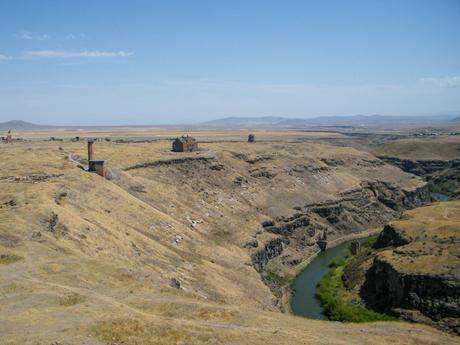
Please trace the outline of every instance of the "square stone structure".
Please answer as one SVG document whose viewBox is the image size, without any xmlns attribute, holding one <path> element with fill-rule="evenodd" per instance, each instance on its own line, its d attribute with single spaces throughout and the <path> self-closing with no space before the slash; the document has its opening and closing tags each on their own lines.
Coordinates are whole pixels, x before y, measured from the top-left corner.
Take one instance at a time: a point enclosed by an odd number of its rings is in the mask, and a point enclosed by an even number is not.
<svg viewBox="0 0 460 345">
<path fill-rule="evenodd" d="M 97 173 L 99 175 L 103 177 L 105 177 L 105 167 L 104 165 L 105 161 L 103 160 L 93 160 L 89 161 L 89 171 L 93 171 Z"/>
<path fill-rule="evenodd" d="M 198 144 L 195 138 L 191 137 L 187 135 L 188 136 L 185 136 L 179 137 L 174 140 L 172 144 L 172 151 L 175 152 L 189 152 L 198 150 Z"/>
</svg>

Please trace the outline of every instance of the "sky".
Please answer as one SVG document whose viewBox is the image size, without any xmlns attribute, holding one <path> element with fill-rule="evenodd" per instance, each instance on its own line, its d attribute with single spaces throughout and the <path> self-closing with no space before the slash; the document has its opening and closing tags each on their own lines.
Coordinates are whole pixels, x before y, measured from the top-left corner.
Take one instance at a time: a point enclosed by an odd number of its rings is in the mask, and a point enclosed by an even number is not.
<svg viewBox="0 0 460 345">
<path fill-rule="evenodd" d="M 460 113 L 460 0 L 374 0 L 322 1 L 192 0 L 143 1 L 137 0 L 84 0 L 40 1 L 0 0 L 0 122 L 17 119 L 43 124 L 72 125 L 172 124 L 193 123 L 230 116 L 280 116 L 298 118 L 320 116 L 364 114 L 404 115 Z"/>
</svg>

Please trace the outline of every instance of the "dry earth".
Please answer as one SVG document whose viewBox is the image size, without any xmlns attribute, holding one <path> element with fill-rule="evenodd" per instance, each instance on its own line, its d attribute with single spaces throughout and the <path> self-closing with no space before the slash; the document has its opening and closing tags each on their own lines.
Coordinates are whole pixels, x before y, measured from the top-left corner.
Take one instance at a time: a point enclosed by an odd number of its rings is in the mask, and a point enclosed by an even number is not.
<svg viewBox="0 0 460 345">
<path fill-rule="evenodd" d="M 178 154 L 170 152 L 170 142 L 165 140 L 148 143 L 127 143 L 99 142 L 95 144 L 96 159 L 106 159 L 110 170 L 109 180 L 80 169 L 86 155 L 86 143 L 31 141 L 0 146 L 0 344 L 66 345 L 85 344 L 359 344 L 447 344 L 460 343 L 458 339 L 429 327 L 404 323 L 344 324 L 309 320 L 281 313 L 276 306 L 277 299 L 254 268 L 251 256 L 277 235 L 263 228 L 260 222 L 291 216 L 307 205 L 328 202 L 342 202 L 347 193 L 370 189 L 362 183 L 384 182 L 403 196 L 425 186 L 422 180 L 380 161 L 369 153 L 317 143 L 290 142 L 292 133 L 285 134 L 289 140 L 283 139 L 282 133 L 276 133 L 277 142 L 248 144 L 244 142 L 219 142 L 202 144 L 199 153 Z M 300 246 L 295 233 L 283 247 L 287 254 L 306 258 L 318 248 L 315 241 L 323 232 L 318 232 L 307 238 L 307 244 Z M 330 219 L 310 218 L 327 228 L 332 239 L 367 228 L 366 224 L 355 230 L 334 226 Z M 376 199 L 372 201 L 383 213 L 383 217 L 368 219 L 374 225 L 387 220 L 401 210 Z M 256 239 L 259 247 L 243 248 L 244 243 Z M 293 266 L 277 263 L 278 269 L 289 271 Z M 343 204 L 348 211 L 354 205 Z M 245 137 L 230 132 L 231 137 Z"/>
</svg>

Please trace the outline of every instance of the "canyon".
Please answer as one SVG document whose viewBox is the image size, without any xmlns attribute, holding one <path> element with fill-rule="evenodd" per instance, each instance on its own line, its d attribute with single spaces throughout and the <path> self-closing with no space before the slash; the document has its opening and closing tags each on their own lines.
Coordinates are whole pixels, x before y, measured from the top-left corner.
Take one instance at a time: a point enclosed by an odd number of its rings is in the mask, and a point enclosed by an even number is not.
<svg viewBox="0 0 460 345">
<path fill-rule="evenodd" d="M 270 275 L 288 279 L 298 273 L 307 258 L 320 250 L 322 241 L 332 242 L 347 236 L 357 236 L 372 228 L 380 228 L 406 210 L 430 203 L 429 187 L 422 179 L 385 162 L 366 151 L 330 144 L 326 140 L 341 137 L 340 133 L 255 131 L 257 143 L 246 143 L 246 133 L 235 131 L 218 135 L 214 132 L 195 133 L 201 148 L 198 152 L 176 153 L 170 152 L 170 141 L 161 138 L 147 142 L 119 142 L 102 140 L 95 143 L 95 158 L 105 160 L 108 168 L 106 178 L 85 171 L 86 146 L 84 142 L 27 140 L 2 147 L 0 189 L 0 253 L 2 257 L 0 289 L 0 333 L 4 344 L 86 344 L 137 343 L 248 344 L 339 343 L 344 331 L 348 343 L 454 343 L 458 339 L 428 326 L 404 323 L 351 325 L 309 320 L 282 313 L 284 289 L 266 279 Z"/>
</svg>

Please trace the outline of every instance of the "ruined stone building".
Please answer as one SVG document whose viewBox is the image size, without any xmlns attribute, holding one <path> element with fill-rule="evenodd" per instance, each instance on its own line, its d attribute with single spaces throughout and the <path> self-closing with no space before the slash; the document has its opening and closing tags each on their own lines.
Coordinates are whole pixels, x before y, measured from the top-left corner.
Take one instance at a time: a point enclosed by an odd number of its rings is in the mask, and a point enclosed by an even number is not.
<svg viewBox="0 0 460 345">
<path fill-rule="evenodd" d="M 195 138 L 191 137 L 187 135 L 188 136 L 185 136 L 179 137 L 174 140 L 172 144 L 172 151 L 177 152 L 187 152 L 196 151 L 198 148 L 198 144 Z"/>
<path fill-rule="evenodd" d="M 6 143 L 12 143 L 12 137 L 11 130 L 10 131 L 9 129 L 6 137 L 2 137 L 2 140 Z"/>
</svg>

